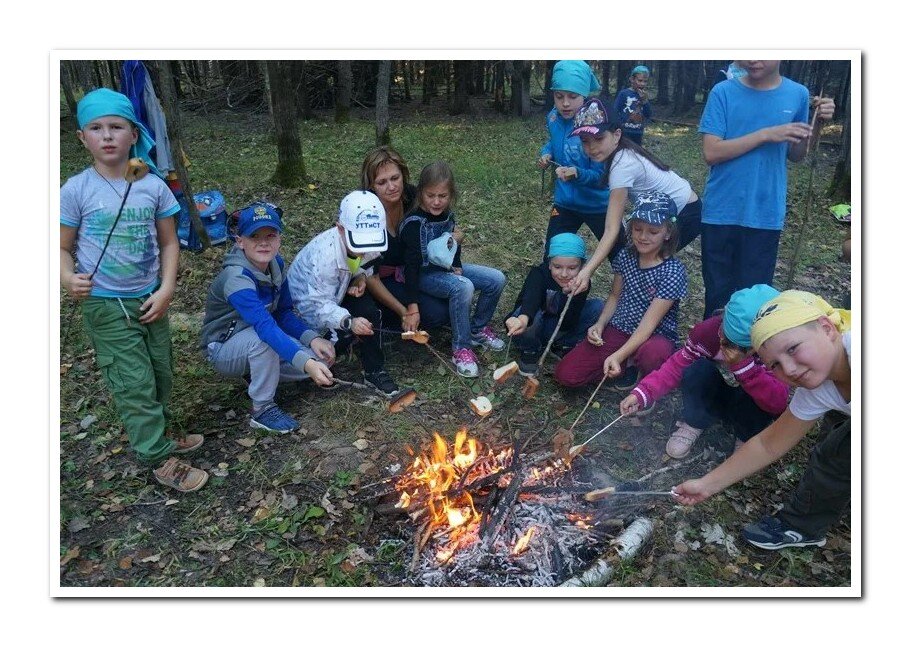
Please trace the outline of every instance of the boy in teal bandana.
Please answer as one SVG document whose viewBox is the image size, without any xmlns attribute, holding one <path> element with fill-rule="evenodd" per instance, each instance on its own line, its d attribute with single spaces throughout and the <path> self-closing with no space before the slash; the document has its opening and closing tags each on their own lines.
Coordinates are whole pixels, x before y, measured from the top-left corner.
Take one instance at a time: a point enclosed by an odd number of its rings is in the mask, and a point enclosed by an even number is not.
<svg viewBox="0 0 912 648">
<path fill-rule="evenodd" d="M 192 451 L 203 445 L 203 437 L 196 433 L 177 440 L 166 434 L 169 416 L 168 404 L 172 382 L 171 345 L 167 311 L 175 291 L 179 249 L 173 217 L 180 207 L 149 158 L 152 140 L 136 118 L 126 96 L 104 88 L 88 93 L 77 105 L 78 137 L 95 160 L 90 167 L 67 181 L 61 189 L 61 284 L 73 299 L 81 301 L 84 328 L 96 351 L 96 361 L 108 385 L 131 446 L 140 461 L 157 467 L 153 472 L 158 482 L 183 492 L 199 490 L 206 482 L 209 474 L 171 456 Z M 141 157 L 153 172 L 129 184 L 125 178 L 130 157 Z"/>
<path fill-rule="evenodd" d="M 546 235 L 546 241 L 563 232 L 577 233 L 584 222 L 598 239 L 604 234 L 609 189 L 602 185 L 601 178 L 605 170 L 604 164 L 592 161 L 584 152 L 579 136 L 571 136 L 574 117 L 587 98 L 596 95 L 602 88 L 588 64 L 580 60 L 566 60 L 555 63 L 550 88 L 553 92 L 554 108 L 549 112 L 546 125 L 549 133 L 549 141 L 541 148 L 538 166 L 543 169 L 554 165 L 557 179 L 554 188 L 554 200 Z"/>
</svg>

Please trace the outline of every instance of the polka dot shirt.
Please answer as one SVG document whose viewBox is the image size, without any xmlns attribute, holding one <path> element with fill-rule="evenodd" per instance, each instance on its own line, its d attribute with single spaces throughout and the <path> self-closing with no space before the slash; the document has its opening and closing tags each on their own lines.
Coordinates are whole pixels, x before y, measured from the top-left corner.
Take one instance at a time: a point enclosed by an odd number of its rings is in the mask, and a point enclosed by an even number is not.
<svg viewBox="0 0 912 648">
<path fill-rule="evenodd" d="M 624 248 L 615 258 L 612 264 L 614 271 L 623 277 L 623 286 L 618 304 L 609 324 L 629 335 L 635 331 L 654 298 L 674 300 L 673 305 L 660 322 L 655 332 L 676 343 L 678 335 L 677 330 L 677 319 L 679 302 L 687 293 L 687 279 L 685 267 L 678 259 L 672 257 L 651 268 L 640 269 L 637 252 Z"/>
</svg>

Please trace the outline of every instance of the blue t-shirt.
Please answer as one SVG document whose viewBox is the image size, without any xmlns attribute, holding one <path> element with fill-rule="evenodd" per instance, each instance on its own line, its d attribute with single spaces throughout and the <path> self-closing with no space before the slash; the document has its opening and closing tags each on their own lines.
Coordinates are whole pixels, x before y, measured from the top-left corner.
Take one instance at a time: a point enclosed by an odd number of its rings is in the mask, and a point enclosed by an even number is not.
<svg viewBox="0 0 912 648">
<path fill-rule="evenodd" d="M 674 300 L 674 303 L 654 331 L 675 343 L 677 342 L 677 318 L 679 303 L 687 294 L 687 279 L 685 267 L 677 258 L 671 257 L 654 267 L 643 269 L 639 267 L 638 253 L 625 246 L 612 262 L 612 268 L 623 278 L 623 286 L 618 304 L 609 324 L 630 336 L 639 325 L 654 298 Z"/>
<path fill-rule="evenodd" d="M 741 156 L 712 166 L 703 194 L 702 222 L 715 225 L 736 225 L 760 229 L 781 230 L 784 224 L 786 208 L 786 162 L 789 143 L 769 143 L 757 147 Z M 763 128 L 808 120 L 809 91 L 803 86 L 782 76 L 781 84 L 772 90 L 755 90 L 734 79 L 718 83 L 711 91 L 699 125 L 699 132 L 730 140 L 752 133 Z"/>
</svg>

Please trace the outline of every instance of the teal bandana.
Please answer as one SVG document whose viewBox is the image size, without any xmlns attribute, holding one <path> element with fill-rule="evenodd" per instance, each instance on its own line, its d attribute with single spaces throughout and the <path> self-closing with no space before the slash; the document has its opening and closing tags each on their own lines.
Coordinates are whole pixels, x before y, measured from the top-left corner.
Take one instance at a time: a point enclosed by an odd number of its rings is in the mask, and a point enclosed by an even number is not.
<svg viewBox="0 0 912 648">
<path fill-rule="evenodd" d="M 165 175 L 156 167 L 150 156 L 150 151 L 156 144 L 146 129 L 138 120 L 129 99 L 125 95 L 106 88 L 100 88 L 86 94 L 77 106 L 77 122 L 81 130 L 90 122 L 103 116 L 118 116 L 128 120 L 139 130 L 139 136 L 137 142 L 131 148 L 130 157 L 139 157 L 147 164 L 152 172 L 161 178 Z"/>
</svg>

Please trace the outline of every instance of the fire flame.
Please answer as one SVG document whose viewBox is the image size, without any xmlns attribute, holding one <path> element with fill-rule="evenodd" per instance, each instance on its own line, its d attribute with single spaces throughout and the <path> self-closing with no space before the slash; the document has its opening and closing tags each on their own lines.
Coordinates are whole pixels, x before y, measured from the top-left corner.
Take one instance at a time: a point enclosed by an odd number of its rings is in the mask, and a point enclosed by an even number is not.
<svg viewBox="0 0 912 648">
<path fill-rule="evenodd" d="M 527 530 L 523 536 L 521 536 L 514 546 L 511 552 L 512 555 L 519 555 L 527 549 L 530 541 L 536 529 L 533 525 Z"/>
</svg>

